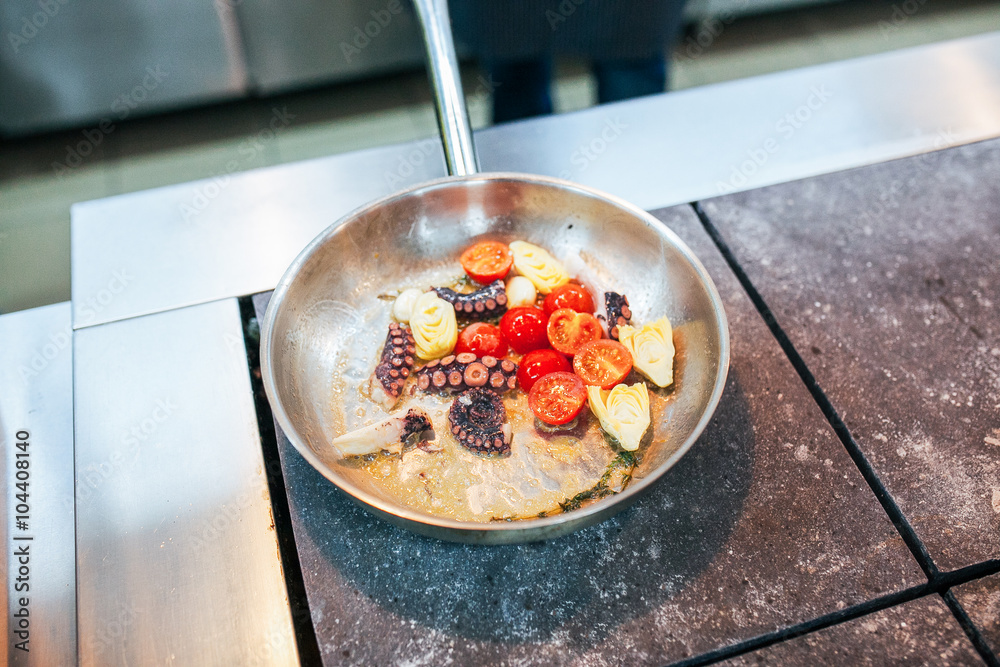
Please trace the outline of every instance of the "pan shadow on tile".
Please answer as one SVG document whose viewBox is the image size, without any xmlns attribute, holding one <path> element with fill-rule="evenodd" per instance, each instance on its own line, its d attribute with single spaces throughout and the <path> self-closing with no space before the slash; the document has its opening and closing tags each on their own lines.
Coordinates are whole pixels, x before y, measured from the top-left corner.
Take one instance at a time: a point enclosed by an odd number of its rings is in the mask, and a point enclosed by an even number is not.
<svg viewBox="0 0 1000 667">
<path fill-rule="evenodd" d="M 448 635 L 505 643 L 544 641 L 558 631 L 575 645 L 598 643 L 621 624 L 656 609 L 702 572 L 725 544 L 740 514 L 751 485 L 755 444 L 746 397 L 737 380 L 731 379 L 708 432 L 637 504 L 611 519 L 560 539 L 515 546 L 482 547 L 454 544 L 417 536 L 378 520 L 359 509 L 328 484 L 328 498 L 318 499 L 313 510 L 325 514 L 309 525 L 322 525 L 325 535 L 340 534 L 340 540 L 311 536 L 321 556 L 352 586 L 388 613 Z M 650 567 L 641 570 L 617 566 L 632 559 L 634 553 L 645 554 Z M 372 554 L 391 554 L 384 566 L 374 567 Z"/>
</svg>

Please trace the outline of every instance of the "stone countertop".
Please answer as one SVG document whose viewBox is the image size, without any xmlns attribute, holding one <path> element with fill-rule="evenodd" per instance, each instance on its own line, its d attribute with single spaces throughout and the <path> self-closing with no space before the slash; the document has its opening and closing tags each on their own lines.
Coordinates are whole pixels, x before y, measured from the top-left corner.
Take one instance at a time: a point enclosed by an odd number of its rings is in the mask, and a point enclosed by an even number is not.
<svg viewBox="0 0 1000 667">
<path fill-rule="evenodd" d="M 659 664 L 684 659 L 923 583 L 925 578 L 799 377 L 690 208 L 685 206 L 655 213 L 683 238 L 707 266 L 723 297 L 733 333 L 733 354 L 728 386 L 714 418 L 699 442 L 641 501 L 611 520 L 555 541 L 512 547 L 479 547 L 451 544 L 408 534 L 361 511 L 312 468 L 279 436 L 279 447 L 303 577 L 320 652 L 326 664 L 541 664 Z M 259 314 L 267 299 L 257 298 Z"/>
<path fill-rule="evenodd" d="M 863 451 L 940 569 L 952 569 L 1000 557 L 1000 318 L 996 317 L 1000 306 L 1000 142 L 990 141 L 715 199 L 702 206 Z"/>
<path fill-rule="evenodd" d="M 1000 654 L 1000 575 L 994 575 L 966 583 L 953 589 L 954 594 L 960 604 L 964 607 L 973 623 L 979 628 L 985 641 L 995 654 Z"/>
<path fill-rule="evenodd" d="M 982 664 L 973 646 L 944 602 L 937 596 L 929 596 L 886 609 L 807 635 L 788 640 L 720 663 L 729 666 L 767 665 L 771 667 L 799 666 L 813 664 L 842 665 L 856 667 L 892 664 L 941 667 Z"/>
</svg>

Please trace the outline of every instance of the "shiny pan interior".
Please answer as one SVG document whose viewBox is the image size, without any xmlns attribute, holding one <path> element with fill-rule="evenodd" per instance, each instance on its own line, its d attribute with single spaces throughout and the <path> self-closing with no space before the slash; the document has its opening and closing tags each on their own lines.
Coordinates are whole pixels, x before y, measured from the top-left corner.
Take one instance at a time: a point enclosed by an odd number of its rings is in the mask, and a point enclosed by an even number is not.
<svg viewBox="0 0 1000 667">
<path fill-rule="evenodd" d="M 443 539 L 484 544 L 514 543 L 552 538 L 600 521 L 623 509 L 664 474 L 694 443 L 712 415 L 724 387 L 729 361 L 728 323 L 717 291 L 701 263 L 677 236 L 649 214 L 614 197 L 566 181 L 521 174 L 481 174 L 435 180 L 362 207 L 336 222 L 305 248 L 283 276 L 270 301 L 262 331 L 262 375 L 275 417 L 291 443 L 317 470 L 366 509 L 406 529 Z M 676 332 L 683 332 L 683 359 L 670 401 L 668 436 L 652 440 L 627 489 L 577 510 L 540 518 L 486 523 L 459 521 L 401 505 L 331 454 L 329 441 L 344 431 L 344 422 L 335 418 L 342 404 L 344 383 L 335 381 L 356 360 L 371 372 L 382 344 L 378 342 L 363 360 L 344 359 L 347 344 L 372 328 L 371 340 L 382 341 L 392 304 L 384 296 L 412 283 L 414 277 L 460 273 L 457 256 L 472 243 L 485 238 L 511 241 L 519 238 L 542 246 L 559 258 L 579 258 L 628 294 L 636 323 L 667 314 Z"/>
</svg>

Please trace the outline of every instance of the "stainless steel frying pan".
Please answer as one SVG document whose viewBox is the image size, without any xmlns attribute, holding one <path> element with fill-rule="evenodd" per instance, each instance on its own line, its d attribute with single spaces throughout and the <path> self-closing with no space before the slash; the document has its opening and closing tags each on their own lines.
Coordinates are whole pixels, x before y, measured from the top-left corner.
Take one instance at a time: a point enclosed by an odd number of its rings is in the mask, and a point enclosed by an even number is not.
<svg viewBox="0 0 1000 667">
<path fill-rule="evenodd" d="M 338 220 L 309 244 L 286 271 L 271 299 L 263 324 L 261 365 L 265 389 L 279 424 L 297 451 L 321 473 L 367 510 L 403 528 L 442 539 L 485 544 L 526 542 L 556 537 L 608 518 L 629 505 L 687 452 L 709 421 L 723 391 L 729 363 L 728 323 L 717 290 L 701 263 L 676 235 L 642 209 L 604 193 L 563 180 L 527 174 L 501 173 L 479 174 L 460 82 L 446 4 L 443 0 L 415 0 L 425 37 L 449 177 L 427 182 L 368 204 Z M 654 413 L 654 437 L 644 450 L 631 484 L 623 491 L 576 510 L 539 518 L 486 522 L 463 520 L 402 499 L 380 487 L 378 471 L 336 458 L 328 444 L 334 437 L 379 418 L 379 409 L 358 394 L 373 367 L 390 317 L 391 303 L 378 298 L 406 286 L 429 285 L 456 271 L 458 254 L 472 243 L 483 238 L 530 240 L 628 295 L 637 323 L 667 315 L 674 326 L 678 354 L 674 388 L 658 398 Z M 438 429 L 438 438 L 448 438 L 447 429 Z"/>
</svg>

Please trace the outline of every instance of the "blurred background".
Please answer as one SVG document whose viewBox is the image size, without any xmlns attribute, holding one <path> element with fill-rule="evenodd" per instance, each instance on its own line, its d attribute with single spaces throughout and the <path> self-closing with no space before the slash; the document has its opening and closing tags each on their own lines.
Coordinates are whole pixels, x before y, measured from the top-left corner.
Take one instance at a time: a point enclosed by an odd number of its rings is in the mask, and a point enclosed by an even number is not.
<svg viewBox="0 0 1000 667">
<path fill-rule="evenodd" d="M 138 3 L 130 0 L 28 0 L 0 5 L 0 314 L 69 299 L 69 208 L 72 203 L 256 168 L 433 136 L 436 124 L 416 20 L 408 0 L 297 0 L 278 3 L 261 0 L 179 0 Z M 658 82 L 678 90 L 1000 30 L 1000 4 L 992 0 L 688 0 L 679 18 L 657 17 L 657 26 L 676 35 Z M 505 90 L 495 62 L 483 63 L 485 44 L 475 37 L 477 22 L 458 9 L 456 28 L 471 119 L 477 129 L 494 122 L 494 98 Z M 582 55 L 569 52 L 546 62 L 552 113 L 569 113 L 598 104 L 600 69 Z M 552 0 L 534 23 L 555 35 L 586 7 L 585 0 Z"/>
</svg>

